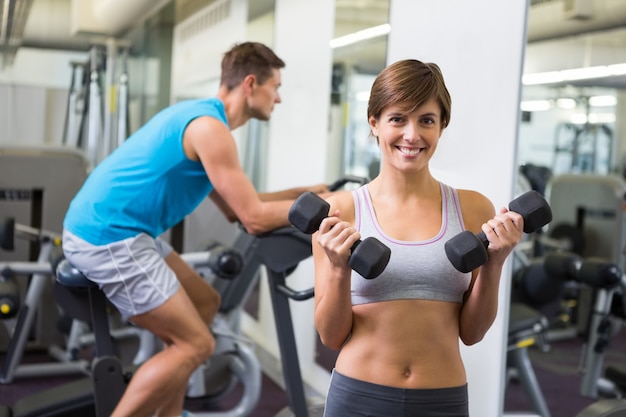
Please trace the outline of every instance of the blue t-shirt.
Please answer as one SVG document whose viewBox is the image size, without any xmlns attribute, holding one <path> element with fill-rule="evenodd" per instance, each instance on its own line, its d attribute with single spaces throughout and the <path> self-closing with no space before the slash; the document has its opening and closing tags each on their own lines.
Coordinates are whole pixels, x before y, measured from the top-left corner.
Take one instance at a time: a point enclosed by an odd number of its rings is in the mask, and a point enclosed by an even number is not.
<svg viewBox="0 0 626 417">
<path fill-rule="evenodd" d="M 183 135 L 188 124 L 197 117 L 209 116 L 221 121 L 228 127 L 228 123 L 223 104 L 218 98 L 181 101 L 161 111 L 132 135 L 97 166 L 90 174 L 84 184 L 70 204 L 64 220 L 64 227 L 73 234 L 94 245 L 102 245 L 128 238 L 143 232 L 156 237 L 182 220 L 195 209 L 212 190 L 213 186 L 201 162 L 189 160 L 183 151 Z"/>
</svg>

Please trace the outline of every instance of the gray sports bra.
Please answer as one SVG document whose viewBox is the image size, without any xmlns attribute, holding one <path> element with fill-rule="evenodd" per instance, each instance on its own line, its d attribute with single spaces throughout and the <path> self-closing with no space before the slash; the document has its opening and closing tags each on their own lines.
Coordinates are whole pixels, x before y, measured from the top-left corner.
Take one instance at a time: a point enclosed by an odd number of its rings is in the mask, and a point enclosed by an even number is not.
<svg viewBox="0 0 626 417">
<path fill-rule="evenodd" d="M 444 248 L 445 242 L 465 229 L 464 228 L 457 191 L 451 187 L 440 183 L 442 198 L 442 224 L 439 233 L 432 238 L 422 241 L 400 241 L 385 234 L 376 219 L 371 199 L 366 185 L 352 191 L 355 205 L 355 227 L 360 233 L 363 239 L 370 236 L 376 237 L 391 249 L 391 257 L 389 263 L 381 275 L 374 279 L 368 280 L 353 271 L 351 281 L 352 304 L 354 305 L 401 299 L 423 299 L 461 303 L 470 283 L 472 273 L 462 273 L 455 269 L 447 258 Z"/>
</svg>

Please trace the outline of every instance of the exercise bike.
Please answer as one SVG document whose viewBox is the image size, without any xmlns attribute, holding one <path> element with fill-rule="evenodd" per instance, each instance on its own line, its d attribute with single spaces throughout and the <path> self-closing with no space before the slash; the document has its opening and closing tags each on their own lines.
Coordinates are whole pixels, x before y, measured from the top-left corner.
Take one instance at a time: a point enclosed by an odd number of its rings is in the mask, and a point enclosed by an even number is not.
<svg viewBox="0 0 626 417">
<path fill-rule="evenodd" d="M 109 305 L 103 293 L 62 259 L 54 269 L 56 276 L 55 295 L 64 312 L 77 321 L 91 323 L 95 354 L 86 371 L 88 375 L 76 381 L 22 398 L 10 409 L 6 407 L 0 407 L 0 416 L 9 414 L 14 417 L 108 416 L 120 398 L 130 377 L 138 365 L 123 367 L 116 353 L 109 324 Z M 243 394 L 239 402 L 227 411 L 198 414 L 214 417 L 231 417 L 248 415 L 256 405 L 260 396 L 261 370 L 250 344 L 230 329 L 227 312 L 222 308 L 224 315 L 217 318 L 212 329 L 216 340 L 216 350 L 213 358 L 228 357 L 220 362 L 225 367 L 243 384 Z M 235 281 L 242 266 L 242 259 L 237 251 L 214 242 L 204 251 L 181 254 L 182 258 L 195 268 L 210 272 L 220 279 Z M 210 365 L 198 370 L 190 382 L 190 392 L 209 399 L 225 392 L 224 383 L 217 384 L 220 388 L 219 392 L 207 391 L 205 374 Z M 227 386 L 233 386 L 229 378 Z M 46 268 L 52 269 L 49 263 Z"/>
</svg>

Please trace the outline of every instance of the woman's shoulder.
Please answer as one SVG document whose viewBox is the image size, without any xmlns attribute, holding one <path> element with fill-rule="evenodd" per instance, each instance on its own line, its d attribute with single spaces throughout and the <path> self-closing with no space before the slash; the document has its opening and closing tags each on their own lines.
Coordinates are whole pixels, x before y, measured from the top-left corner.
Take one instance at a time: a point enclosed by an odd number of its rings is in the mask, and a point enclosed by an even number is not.
<svg viewBox="0 0 626 417">
<path fill-rule="evenodd" d="M 465 189 L 459 189 L 457 191 L 464 221 L 468 230 L 480 230 L 480 226 L 488 220 L 495 216 L 495 208 L 493 203 L 484 195 L 478 191 Z"/>
<path fill-rule="evenodd" d="M 339 217 L 343 220 L 348 221 L 352 221 L 354 218 L 354 206 L 355 208 L 353 193 L 351 190 L 343 190 L 334 192 L 325 199 L 330 205 L 330 211 L 331 215 L 338 211 L 339 211 Z"/>
</svg>

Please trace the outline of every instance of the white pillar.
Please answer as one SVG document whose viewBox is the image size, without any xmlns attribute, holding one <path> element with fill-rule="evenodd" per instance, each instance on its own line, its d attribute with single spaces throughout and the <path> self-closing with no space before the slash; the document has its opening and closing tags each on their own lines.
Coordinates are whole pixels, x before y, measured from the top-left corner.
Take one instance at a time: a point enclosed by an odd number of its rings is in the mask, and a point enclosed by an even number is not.
<svg viewBox="0 0 626 417">
<path fill-rule="evenodd" d="M 332 54 L 329 44 L 333 34 L 335 9 L 334 0 L 276 0 L 275 11 L 274 50 L 287 64 L 282 72 L 281 103 L 277 105 L 270 121 L 267 186 L 269 191 L 288 187 L 319 183 L 334 180 L 325 178 L 327 162 L 326 158 L 329 136 L 329 126 Z M 316 334 L 313 322 L 313 299 L 307 301 L 291 303 L 303 379 L 318 392 L 326 392 L 329 374 L 315 363 L 315 352 Z M 313 286 L 313 264 L 310 258 L 300 264 L 296 270 L 288 279 L 288 284 L 301 290 Z"/>
<path fill-rule="evenodd" d="M 441 67 L 452 97 L 451 123 L 444 133 L 432 164 L 433 172 L 437 178 L 458 188 L 471 188 L 483 193 L 493 201 L 497 209 L 508 204 L 514 194 L 514 180 L 517 169 L 516 147 L 517 143 L 521 78 L 526 36 L 526 20 L 528 4 L 527 0 L 476 0 L 469 2 L 465 0 L 430 1 L 424 0 L 392 0 L 390 11 L 391 30 L 388 47 L 388 63 L 409 57 L 436 63 Z M 461 348 L 468 374 L 471 416 L 496 416 L 502 414 L 505 377 L 504 371 L 511 269 L 508 262 L 503 271 L 500 289 L 500 305 L 497 318 L 484 340 L 475 346 Z"/>
</svg>

